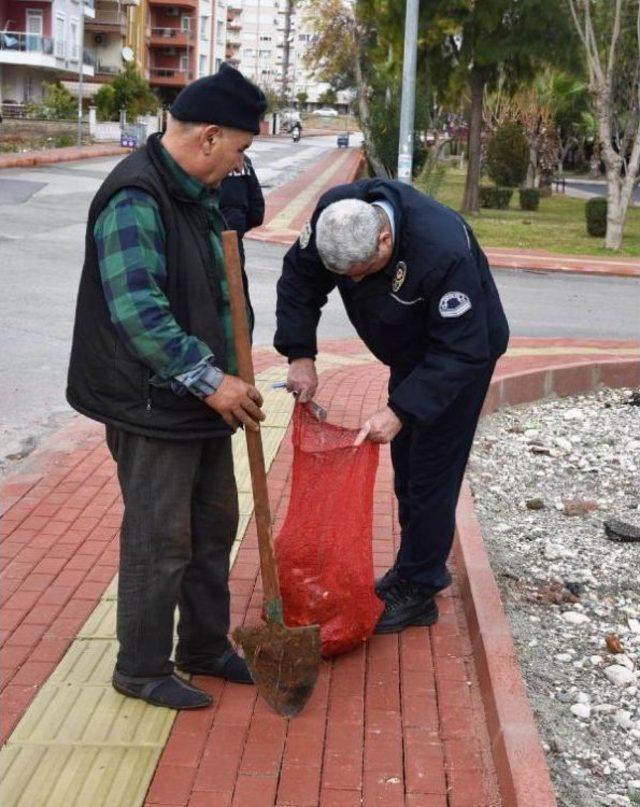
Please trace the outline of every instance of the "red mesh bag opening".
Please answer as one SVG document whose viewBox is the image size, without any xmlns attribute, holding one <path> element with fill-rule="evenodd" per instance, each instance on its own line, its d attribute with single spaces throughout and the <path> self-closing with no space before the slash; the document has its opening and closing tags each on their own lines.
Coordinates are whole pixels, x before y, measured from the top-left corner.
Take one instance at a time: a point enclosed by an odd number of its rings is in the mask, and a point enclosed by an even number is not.
<svg viewBox="0 0 640 807">
<path fill-rule="evenodd" d="M 372 548 L 373 492 L 379 452 L 378 445 L 366 441 L 358 448 L 352 446 L 358 431 L 319 422 L 305 406 L 296 405 L 293 420 L 293 438 L 294 454 L 291 495 L 284 524 L 275 541 L 275 551 L 283 600 L 285 624 L 292 627 L 320 624 L 323 656 L 332 656 L 355 648 L 370 636 L 383 610 L 383 605 L 374 592 Z"/>
</svg>

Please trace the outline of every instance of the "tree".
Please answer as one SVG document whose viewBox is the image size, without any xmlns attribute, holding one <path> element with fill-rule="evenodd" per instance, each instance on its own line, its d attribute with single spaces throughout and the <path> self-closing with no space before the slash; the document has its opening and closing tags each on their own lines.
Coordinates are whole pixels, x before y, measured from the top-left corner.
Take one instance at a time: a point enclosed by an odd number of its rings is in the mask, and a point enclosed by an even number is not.
<svg viewBox="0 0 640 807">
<path fill-rule="evenodd" d="M 353 84 L 357 90 L 358 117 L 364 134 L 368 157 L 375 172 L 380 175 L 386 175 L 386 171 L 369 136 L 370 117 L 369 106 L 369 86 L 366 79 L 363 65 L 364 43 L 369 33 L 366 26 L 359 16 L 358 7 L 347 0 L 317 0 L 306 7 L 305 14 L 308 23 L 313 32 L 312 40 L 305 54 L 305 61 L 317 79 L 334 84 L 336 77 L 353 76 Z"/>
<path fill-rule="evenodd" d="M 330 86 L 319 98 L 319 103 L 322 105 L 334 105 L 337 101 L 337 94 L 335 90 Z"/>
<path fill-rule="evenodd" d="M 441 61 L 448 64 L 452 84 L 465 85 L 469 98 L 468 129 L 468 165 L 462 211 L 469 213 L 478 212 L 481 165 L 481 141 L 483 106 L 486 91 L 501 79 L 507 89 L 515 89 L 519 83 L 530 78 L 541 65 L 553 61 L 561 63 L 571 57 L 571 30 L 558 3 L 547 0 L 484 0 L 478 3 L 471 0 L 436 0 L 428 5 L 430 19 L 444 35 L 438 45 Z"/>
<path fill-rule="evenodd" d="M 96 104 L 102 118 L 106 120 L 117 120 L 121 109 L 125 109 L 128 118 L 134 120 L 140 115 L 154 112 L 160 104 L 159 100 L 134 63 L 128 63 L 123 71 L 116 76 L 112 81 L 102 87 L 96 94 Z"/>
<path fill-rule="evenodd" d="M 625 221 L 633 190 L 640 171 L 640 0 L 568 0 L 570 13 L 583 46 L 589 78 L 589 87 L 594 103 L 602 157 L 605 165 L 608 203 L 605 248 L 618 250 L 621 246 Z"/>
</svg>

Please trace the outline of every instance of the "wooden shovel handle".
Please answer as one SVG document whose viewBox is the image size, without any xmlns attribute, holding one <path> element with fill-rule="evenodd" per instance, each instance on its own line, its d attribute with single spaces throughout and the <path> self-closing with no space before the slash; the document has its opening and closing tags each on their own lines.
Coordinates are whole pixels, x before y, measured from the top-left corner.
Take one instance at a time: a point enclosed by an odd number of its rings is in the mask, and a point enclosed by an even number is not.
<svg viewBox="0 0 640 807">
<path fill-rule="evenodd" d="M 282 610 L 280 590 L 273 548 L 271 518 L 261 433 L 245 428 L 245 432 L 254 500 L 254 509 L 257 528 L 261 573 L 268 617 L 273 621 L 282 621 Z M 222 236 L 226 265 L 230 304 L 239 377 L 253 386 L 255 381 L 246 306 L 237 236 L 236 231 L 223 231 Z"/>
</svg>

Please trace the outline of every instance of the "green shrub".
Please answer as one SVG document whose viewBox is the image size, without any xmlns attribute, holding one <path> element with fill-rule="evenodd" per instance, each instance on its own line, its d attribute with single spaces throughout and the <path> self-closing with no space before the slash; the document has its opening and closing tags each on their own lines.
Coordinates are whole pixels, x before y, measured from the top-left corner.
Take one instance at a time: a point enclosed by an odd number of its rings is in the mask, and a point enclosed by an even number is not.
<svg viewBox="0 0 640 807">
<path fill-rule="evenodd" d="M 42 86 L 43 92 L 43 100 L 40 110 L 41 116 L 47 119 L 68 120 L 74 119 L 77 115 L 78 102 L 64 86 L 58 82 L 54 83 L 43 82 Z"/>
<path fill-rule="evenodd" d="M 439 158 L 439 149 L 433 147 L 427 150 L 427 156 L 423 166 L 419 174 L 416 179 L 416 186 L 425 193 L 437 199 L 440 188 L 445 178 L 447 167 L 447 163 Z"/>
<path fill-rule="evenodd" d="M 501 126 L 489 142 L 487 150 L 487 172 L 497 186 L 516 187 L 522 184 L 526 178 L 529 161 L 529 146 L 522 127 L 517 123 L 508 121 Z"/>
<path fill-rule="evenodd" d="M 521 210 L 534 211 L 538 209 L 540 202 L 540 191 L 536 188 L 523 188 L 519 190 L 519 202 Z"/>
<path fill-rule="evenodd" d="M 587 230 L 588 234 L 595 237 L 603 237 L 606 235 L 607 219 L 607 200 L 604 198 L 593 198 L 588 200 L 585 206 L 585 211 Z"/>
<path fill-rule="evenodd" d="M 481 186 L 479 190 L 480 207 L 484 208 L 497 209 L 508 209 L 513 192 L 511 188 L 503 188 L 487 186 Z"/>
<path fill-rule="evenodd" d="M 76 138 L 74 135 L 67 133 L 62 133 L 55 136 L 54 141 L 55 147 L 57 148 L 68 147 L 76 144 Z"/>
</svg>

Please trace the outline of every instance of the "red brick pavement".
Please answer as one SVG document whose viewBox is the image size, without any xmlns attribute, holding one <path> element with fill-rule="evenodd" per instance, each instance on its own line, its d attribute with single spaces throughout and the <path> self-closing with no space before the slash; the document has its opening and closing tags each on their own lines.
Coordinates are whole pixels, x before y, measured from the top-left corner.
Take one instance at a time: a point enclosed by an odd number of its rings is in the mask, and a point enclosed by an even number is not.
<svg viewBox="0 0 640 807">
<path fill-rule="evenodd" d="M 431 629 L 414 629 L 398 637 L 375 637 L 361 650 L 324 664 L 319 685 L 307 710 L 288 724 L 270 712 L 250 688 L 199 680 L 218 697 L 215 709 L 179 716 L 148 795 L 148 805 L 248 804 L 333 805 L 356 803 L 406 804 L 476 807 L 495 803 L 494 780 L 467 629 L 456 585 L 441 598 L 441 621 Z M 29 466 L 28 472 L 8 479 L 3 488 L 1 614 L 0 688 L 2 692 L 1 739 L 5 739 L 62 656 L 113 577 L 117 566 L 117 532 L 122 512 L 112 463 L 103 444 L 101 427 L 76 417 Z M 535 381 L 531 393 L 544 393 L 549 365 L 574 365 L 576 375 L 563 393 L 573 384 L 592 384 L 594 360 L 600 363 L 600 378 L 616 384 L 615 351 L 629 343 L 514 339 L 511 347 L 535 352 L 506 357 L 499 366 L 492 400 L 515 403 L 522 386 L 522 369 Z M 318 399 L 329 406 L 332 421 L 355 427 L 385 400 L 386 371 L 375 363 L 331 369 L 322 375 Z M 256 532 L 251 523 L 232 574 L 233 625 L 258 618 L 261 605 Z M 398 537 L 389 456 L 384 450 L 377 480 L 374 520 L 374 562 L 379 572 L 391 563 Z M 285 439 L 268 476 L 277 530 L 286 511 L 292 448 Z M 324 344 L 324 350 L 356 356 L 366 350 L 356 341 Z M 257 371 L 281 360 L 269 349 L 257 353 Z"/>
</svg>

